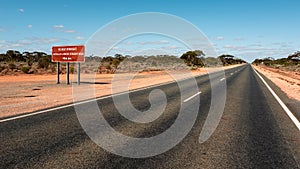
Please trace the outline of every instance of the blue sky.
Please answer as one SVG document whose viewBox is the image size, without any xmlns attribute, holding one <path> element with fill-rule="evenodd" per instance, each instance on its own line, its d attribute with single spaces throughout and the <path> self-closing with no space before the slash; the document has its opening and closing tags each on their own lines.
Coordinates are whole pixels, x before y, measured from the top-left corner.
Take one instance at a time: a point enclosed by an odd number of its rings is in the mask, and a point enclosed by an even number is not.
<svg viewBox="0 0 300 169">
<path fill-rule="evenodd" d="M 184 19 L 190 22 L 200 29 L 214 46 L 218 54 L 231 54 L 251 62 L 256 57 L 273 57 L 275 58 L 284 57 L 300 49 L 300 24 L 299 19 L 300 13 L 299 9 L 300 4 L 300 0 L 272 0 L 222 1 L 212 0 L 202 1 L 156 0 L 148 1 L 144 0 L 116 1 L 83 1 L 61 0 L 42 1 L 32 0 L 2 0 L 0 8 L 0 52 L 3 53 L 10 49 L 22 51 L 43 51 L 50 54 L 52 45 L 85 44 L 88 39 L 100 28 L 112 21 L 124 16 L 136 13 L 147 12 L 160 12 L 175 15 Z M 178 55 L 182 50 L 173 53 L 178 42 L 172 42 L 165 38 L 153 40 L 150 36 L 147 43 L 147 38 L 136 38 L 132 40 L 139 44 L 139 49 L 144 44 L 153 46 L 153 42 L 158 42 L 157 45 L 164 45 L 165 52 L 172 54 Z M 120 47 L 115 47 L 120 53 L 124 54 L 135 55 L 129 50 L 121 50 Z M 126 40 L 126 44 L 131 44 L 130 40 Z"/>
</svg>

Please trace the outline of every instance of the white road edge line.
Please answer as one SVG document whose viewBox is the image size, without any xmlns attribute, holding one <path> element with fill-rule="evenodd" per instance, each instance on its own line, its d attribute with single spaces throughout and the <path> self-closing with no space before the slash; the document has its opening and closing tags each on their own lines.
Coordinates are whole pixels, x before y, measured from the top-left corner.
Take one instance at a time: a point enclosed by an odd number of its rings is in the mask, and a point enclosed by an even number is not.
<svg viewBox="0 0 300 169">
<path fill-rule="evenodd" d="M 8 121 L 10 121 L 22 118 L 31 116 L 44 113 L 57 110 L 70 107 L 77 105 L 78 105 L 91 102 L 92 100 L 96 100 L 95 99 L 91 99 L 89 100 L 83 101 L 76 103 L 66 105 L 57 107 L 44 110 L 32 113 L 22 115 L 14 117 L 4 119 L 0 120 L 0 123 Z"/>
<path fill-rule="evenodd" d="M 252 67 L 255 72 L 266 86 L 274 97 L 284 110 L 292 121 L 296 126 L 299 130 L 300 132 L 300 123 L 296 117 L 294 115 L 289 109 L 278 96 L 267 83 L 262 77 L 255 69 L 255 68 Z"/>
<path fill-rule="evenodd" d="M 202 93 L 201 91 L 197 93 L 188 98 L 183 101 L 186 102 L 187 102 L 192 99 L 198 95 Z"/>
<path fill-rule="evenodd" d="M 226 79 L 227 78 L 224 78 L 220 79 L 220 81 L 222 81 Z"/>
</svg>

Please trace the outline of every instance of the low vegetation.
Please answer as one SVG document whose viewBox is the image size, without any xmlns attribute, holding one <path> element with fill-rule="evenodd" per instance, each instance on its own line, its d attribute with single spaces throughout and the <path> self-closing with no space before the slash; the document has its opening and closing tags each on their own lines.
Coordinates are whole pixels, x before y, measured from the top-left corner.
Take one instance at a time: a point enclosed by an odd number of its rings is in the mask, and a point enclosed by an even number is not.
<svg viewBox="0 0 300 169">
<path fill-rule="evenodd" d="M 220 65 L 225 66 L 238 64 L 247 63 L 243 60 L 235 57 L 236 56 L 228 55 L 222 55 L 216 58 L 212 57 L 205 57 L 205 54 L 200 50 L 196 50 L 194 51 L 189 51 L 183 54 L 180 58 L 184 60 L 184 61 L 188 66 L 205 67 L 217 66 Z"/>
<path fill-rule="evenodd" d="M 113 56 L 100 57 L 98 56 L 90 56 L 85 58 L 85 63 L 81 63 L 81 70 L 85 73 L 90 73 L 94 72 L 103 73 L 114 73 L 117 71 L 121 72 L 136 71 L 140 72 L 145 71 L 173 70 L 192 69 L 196 69 L 200 67 L 225 66 L 235 64 L 245 63 L 246 62 L 231 55 L 222 55 L 216 58 L 212 57 L 206 57 L 204 52 L 200 50 L 196 50 L 194 51 L 189 51 L 185 53 L 180 57 L 167 55 L 147 56 L 133 56 L 117 54 Z M 14 74 L 18 72 L 28 74 L 56 73 L 57 67 L 56 63 L 51 62 L 51 55 L 41 52 L 21 52 L 12 50 L 8 50 L 5 54 L 0 54 L 0 75 L 10 74 Z M 70 73 L 76 73 L 77 69 L 74 63 L 70 63 Z M 60 73 L 66 73 L 66 64 L 62 62 Z"/>
<path fill-rule="evenodd" d="M 300 71 L 300 51 L 298 51 L 294 53 L 285 58 L 281 58 L 277 59 L 271 58 L 269 57 L 261 59 L 257 59 L 252 62 L 252 64 L 259 65 L 269 66 L 269 67 L 285 69 L 287 70 Z"/>
<path fill-rule="evenodd" d="M 28 74 L 30 69 L 28 68 L 30 67 L 25 66 L 24 65 L 21 69 L 22 72 Z"/>
</svg>

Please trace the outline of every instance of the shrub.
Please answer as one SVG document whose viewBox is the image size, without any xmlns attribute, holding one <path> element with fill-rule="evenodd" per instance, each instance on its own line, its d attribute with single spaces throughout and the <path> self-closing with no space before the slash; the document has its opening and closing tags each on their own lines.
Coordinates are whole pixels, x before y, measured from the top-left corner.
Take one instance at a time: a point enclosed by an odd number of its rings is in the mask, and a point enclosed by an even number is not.
<svg viewBox="0 0 300 169">
<path fill-rule="evenodd" d="M 26 58 L 26 63 L 27 61 L 28 66 L 32 66 L 34 62 L 34 58 L 29 57 L 31 58 Z"/>
<path fill-rule="evenodd" d="M 70 73 L 74 74 L 73 73 L 75 72 L 75 68 L 74 67 L 70 67 Z"/>
<path fill-rule="evenodd" d="M 17 68 L 15 64 L 13 63 L 9 63 L 8 66 L 8 68 L 12 70 Z"/>
<path fill-rule="evenodd" d="M 41 68 L 48 68 L 51 62 L 51 57 L 49 56 L 45 56 L 41 57 L 38 61 L 38 67 Z"/>
<path fill-rule="evenodd" d="M 28 67 L 24 66 L 21 68 L 21 71 L 27 74 L 28 74 L 28 73 L 30 69 Z"/>
<path fill-rule="evenodd" d="M 5 68 L 5 66 L 0 66 L 0 72 L 4 70 Z"/>
<path fill-rule="evenodd" d="M 111 68 L 111 66 L 110 65 L 106 65 L 106 69 L 110 70 Z"/>
<path fill-rule="evenodd" d="M 112 60 L 112 65 L 113 65 L 117 68 L 120 63 L 120 60 L 119 60 L 115 58 Z"/>
</svg>

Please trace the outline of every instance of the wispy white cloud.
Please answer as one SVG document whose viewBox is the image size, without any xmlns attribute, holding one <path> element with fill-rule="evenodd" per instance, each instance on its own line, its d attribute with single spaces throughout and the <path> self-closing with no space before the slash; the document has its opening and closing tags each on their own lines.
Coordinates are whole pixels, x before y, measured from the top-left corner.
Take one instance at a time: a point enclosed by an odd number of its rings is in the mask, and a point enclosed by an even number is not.
<svg viewBox="0 0 300 169">
<path fill-rule="evenodd" d="M 26 26 L 30 29 L 34 26 L 30 24 L 31 25 Z"/>
<path fill-rule="evenodd" d="M 62 30 L 61 32 L 68 33 L 75 33 L 77 31 L 70 29 L 66 30 Z"/>
<path fill-rule="evenodd" d="M 137 50 L 130 54 L 133 56 L 144 56 L 159 55 L 170 54 L 167 50 L 159 49 L 150 48 L 148 49 Z"/>
<path fill-rule="evenodd" d="M 280 42 L 280 43 L 263 44 L 259 43 L 247 45 L 226 45 L 222 47 L 224 48 L 218 49 L 220 48 L 217 49 L 223 53 L 229 53 L 242 58 L 250 62 L 257 58 L 271 57 L 276 58 L 281 58 L 286 57 L 290 54 L 296 51 L 295 47 L 291 44 L 285 43 Z"/>
<path fill-rule="evenodd" d="M 124 54 L 122 55 L 140 56 L 148 56 L 155 55 L 153 56 L 160 55 L 172 55 L 179 56 L 188 50 L 187 48 L 181 46 L 173 45 L 169 45 L 167 46 L 163 46 L 155 48 L 152 47 L 148 48 L 134 48 L 128 49 L 128 47 L 124 46 L 116 46 L 112 48 L 111 49 L 107 55 L 113 55 L 117 53 Z"/>
<path fill-rule="evenodd" d="M 64 28 L 64 25 L 53 25 L 53 28 L 56 29 L 60 29 Z"/>
<path fill-rule="evenodd" d="M 170 42 L 166 40 L 161 40 L 160 43 L 163 44 L 169 44 Z"/>
<path fill-rule="evenodd" d="M 223 36 L 219 36 L 215 38 L 219 41 L 225 40 L 224 39 L 224 37 Z"/>
<path fill-rule="evenodd" d="M 23 44 L 22 44 L 17 41 L 11 41 L 1 40 L 0 43 L 0 50 L 8 50 L 14 48 L 23 46 Z"/>
<path fill-rule="evenodd" d="M 64 42 L 68 41 L 66 39 L 56 38 L 57 37 L 49 38 L 31 37 L 30 38 L 26 38 L 21 40 L 12 41 L 2 40 L 0 42 L 0 50 L 1 50 L 5 51 L 10 49 L 19 50 L 25 50 L 30 49 L 37 50 L 37 49 L 42 47 L 49 48 L 49 45 L 54 44 L 60 42 Z"/>
<path fill-rule="evenodd" d="M 6 50 L 4 51 L 12 49 L 17 49 L 23 46 L 23 44 L 19 43 L 16 41 L 15 42 L 11 41 L 2 40 L 1 42 L 0 40 L 0 50 Z"/>
<path fill-rule="evenodd" d="M 284 48 L 288 48 L 293 47 L 293 43 L 287 42 L 275 42 L 273 43 L 272 44 L 272 45 L 277 47 Z"/>
<path fill-rule="evenodd" d="M 26 39 L 22 39 L 24 40 L 15 41 L 18 43 L 24 45 L 29 45 L 33 44 L 33 41 Z"/>
<path fill-rule="evenodd" d="M 56 37 L 50 38 L 44 38 L 37 37 L 33 37 L 25 39 L 25 40 L 31 41 L 32 43 L 43 44 L 49 44 L 58 42 L 65 41 L 65 39 L 55 38 Z"/>
<path fill-rule="evenodd" d="M 248 46 L 240 46 L 230 45 L 226 45 L 222 48 L 228 49 L 232 51 L 266 51 L 275 50 L 275 48 L 265 47 L 257 45 L 257 46 L 250 45 Z"/>
<path fill-rule="evenodd" d="M 119 50 L 121 48 L 116 46 L 111 48 L 113 49 L 111 50 Z"/>
<path fill-rule="evenodd" d="M 53 25 L 53 29 L 58 32 L 69 33 L 74 33 L 77 31 L 70 29 L 63 29 L 66 27 L 63 25 Z"/>
<path fill-rule="evenodd" d="M 85 38 L 81 36 L 76 36 L 75 39 L 78 40 L 84 40 Z"/>
<path fill-rule="evenodd" d="M 133 45 L 134 43 L 135 42 L 128 41 L 126 42 L 121 44 L 129 45 Z"/>
<path fill-rule="evenodd" d="M 166 40 L 162 40 L 158 41 L 151 41 L 137 42 L 137 44 L 144 45 L 156 45 L 165 44 L 169 44 L 170 42 Z"/>
<path fill-rule="evenodd" d="M 247 46 L 254 47 L 262 47 L 263 45 L 259 43 L 257 44 L 253 44 Z"/>
<path fill-rule="evenodd" d="M 115 55 L 117 53 L 125 55 L 130 55 L 135 51 L 126 48 L 115 46 L 111 48 L 108 53 L 105 54 L 108 55 Z M 99 53 L 94 53 L 97 55 L 99 55 Z"/>
<path fill-rule="evenodd" d="M 22 8 L 21 8 L 17 10 L 22 13 L 26 11 Z"/>
<path fill-rule="evenodd" d="M 123 29 L 122 32 L 133 32 L 138 29 L 134 27 L 127 27 Z M 113 30 L 117 30 L 114 26 L 112 29 Z"/>
<path fill-rule="evenodd" d="M 24 45 L 17 43 L 15 43 L 10 46 L 15 47 L 20 47 Z"/>
<path fill-rule="evenodd" d="M 238 37 L 233 40 L 237 41 L 244 41 L 245 39 L 241 37 Z"/>
<path fill-rule="evenodd" d="M 162 49 L 167 50 L 181 49 L 182 47 L 174 45 L 170 45 L 172 46 L 165 46 L 161 47 Z"/>
</svg>

